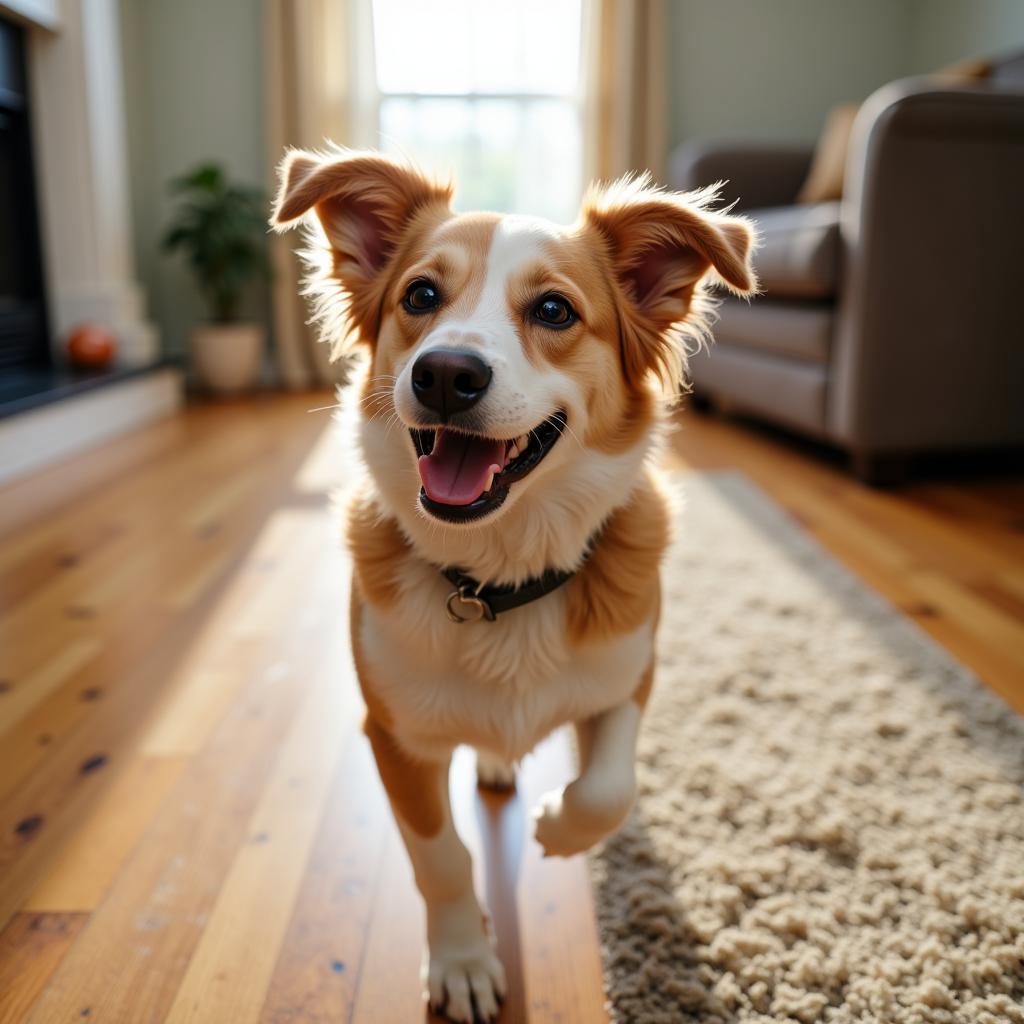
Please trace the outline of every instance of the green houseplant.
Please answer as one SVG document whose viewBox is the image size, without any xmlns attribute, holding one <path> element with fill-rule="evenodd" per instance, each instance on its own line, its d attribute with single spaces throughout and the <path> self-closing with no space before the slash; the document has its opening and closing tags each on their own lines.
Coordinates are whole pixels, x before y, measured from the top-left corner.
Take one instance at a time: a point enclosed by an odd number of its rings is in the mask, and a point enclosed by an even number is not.
<svg viewBox="0 0 1024 1024">
<path fill-rule="evenodd" d="M 267 275 L 265 198 L 259 190 L 231 182 L 221 167 L 212 163 L 199 166 L 170 183 L 170 191 L 179 199 L 162 243 L 166 252 L 183 252 L 208 308 L 209 320 L 193 329 L 190 340 L 192 362 L 196 378 L 205 387 L 219 393 L 234 393 L 250 389 L 258 382 L 265 341 L 263 325 L 239 319 L 242 300 L 255 283 Z"/>
</svg>

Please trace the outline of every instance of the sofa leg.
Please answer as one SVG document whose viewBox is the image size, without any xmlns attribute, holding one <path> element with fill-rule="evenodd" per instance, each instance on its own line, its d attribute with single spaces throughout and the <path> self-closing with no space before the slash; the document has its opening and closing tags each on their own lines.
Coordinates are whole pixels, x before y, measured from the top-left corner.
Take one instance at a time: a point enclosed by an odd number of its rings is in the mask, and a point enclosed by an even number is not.
<svg viewBox="0 0 1024 1024">
<path fill-rule="evenodd" d="M 880 453 L 868 451 L 852 451 L 850 455 L 850 467 L 853 474 L 860 482 L 872 487 L 891 487 L 900 485 L 908 480 L 911 458 L 903 454 Z"/>
</svg>

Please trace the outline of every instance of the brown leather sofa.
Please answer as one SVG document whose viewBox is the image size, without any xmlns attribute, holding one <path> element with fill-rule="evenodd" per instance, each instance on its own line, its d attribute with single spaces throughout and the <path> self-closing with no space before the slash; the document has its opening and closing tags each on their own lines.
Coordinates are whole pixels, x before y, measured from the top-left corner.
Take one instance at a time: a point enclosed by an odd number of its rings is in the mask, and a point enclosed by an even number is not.
<svg viewBox="0 0 1024 1024">
<path fill-rule="evenodd" d="M 851 453 L 853 466 L 861 477 L 879 483 L 912 454 L 1024 445 L 1024 56 L 1000 62 L 983 83 L 955 86 L 928 79 L 903 80 L 880 89 L 861 107 L 852 133 L 842 201 L 809 205 L 794 202 L 813 155 L 809 146 L 684 143 L 672 156 L 669 185 L 683 190 L 727 179 L 725 195 L 759 224 L 763 242 L 755 258 L 763 293 L 749 302 L 729 298 L 722 303 L 713 348 L 690 361 L 696 394 L 835 444 Z"/>
</svg>

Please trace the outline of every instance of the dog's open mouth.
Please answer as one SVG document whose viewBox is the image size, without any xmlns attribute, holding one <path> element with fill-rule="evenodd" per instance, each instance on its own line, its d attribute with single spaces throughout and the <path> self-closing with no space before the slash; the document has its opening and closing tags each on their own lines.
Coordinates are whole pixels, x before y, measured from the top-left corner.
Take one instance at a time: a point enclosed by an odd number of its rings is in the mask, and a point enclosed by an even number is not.
<svg viewBox="0 0 1024 1024">
<path fill-rule="evenodd" d="M 418 464 L 421 481 L 420 502 L 424 509 L 437 518 L 452 522 L 465 522 L 480 518 L 500 507 L 507 497 L 511 486 L 531 473 L 545 458 L 565 429 L 568 416 L 560 410 L 528 433 L 513 439 L 502 439 L 461 432 L 445 427 L 409 430 L 419 457 Z"/>
</svg>

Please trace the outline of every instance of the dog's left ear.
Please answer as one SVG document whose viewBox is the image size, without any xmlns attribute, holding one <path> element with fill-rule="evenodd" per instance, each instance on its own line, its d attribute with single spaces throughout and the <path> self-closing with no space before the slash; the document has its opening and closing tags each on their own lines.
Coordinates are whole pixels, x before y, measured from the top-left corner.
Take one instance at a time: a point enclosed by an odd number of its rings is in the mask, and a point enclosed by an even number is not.
<svg viewBox="0 0 1024 1024">
<path fill-rule="evenodd" d="M 381 273 L 414 217 L 424 208 L 434 203 L 448 208 L 452 187 L 438 184 L 415 169 L 376 153 L 337 149 L 325 154 L 296 150 L 289 151 L 280 167 L 280 185 L 270 224 L 278 231 L 286 230 L 314 210 L 332 252 L 326 272 L 340 283 L 348 297 L 348 314 L 359 326 L 373 330 Z"/>
<path fill-rule="evenodd" d="M 715 212 L 709 208 L 716 197 L 716 188 L 688 194 L 671 193 L 652 187 L 646 177 L 623 179 L 609 186 L 591 188 L 583 202 L 582 219 L 602 236 L 618 283 L 625 294 L 624 315 L 620 316 L 624 366 L 636 380 L 653 371 L 671 391 L 678 389 L 685 366 L 683 343 L 676 328 L 704 315 L 694 304 L 704 280 L 716 280 L 738 295 L 748 295 L 758 287 L 750 261 L 756 235 L 750 222 L 743 218 Z M 696 323 L 695 330 L 699 333 L 705 325 Z"/>
</svg>

